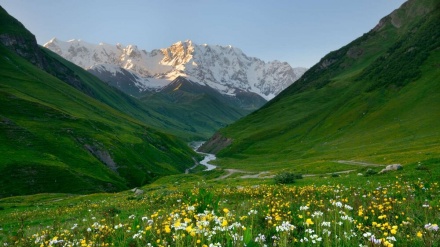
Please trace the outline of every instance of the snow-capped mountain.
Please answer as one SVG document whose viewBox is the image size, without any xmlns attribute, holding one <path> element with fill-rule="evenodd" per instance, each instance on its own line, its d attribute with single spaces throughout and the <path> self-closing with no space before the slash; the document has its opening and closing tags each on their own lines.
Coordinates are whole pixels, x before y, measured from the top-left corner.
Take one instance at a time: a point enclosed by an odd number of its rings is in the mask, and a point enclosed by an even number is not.
<svg viewBox="0 0 440 247">
<path fill-rule="evenodd" d="M 206 45 L 198 45 L 190 41 L 178 42 L 167 48 L 159 49 L 148 52 L 133 45 L 124 46 L 120 44 L 112 45 L 101 43 L 97 45 L 88 43 L 80 40 L 61 41 L 54 38 L 48 42 L 44 46 L 81 67 L 85 68 L 104 80 L 119 88 L 129 86 L 132 93 L 136 91 L 140 92 L 153 89 L 157 90 L 162 88 L 178 77 L 182 76 L 194 82 L 209 86 L 224 94 L 234 95 L 239 91 L 253 92 L 267 100 L 271 99 L 299 78 L 307 70 L 304 68 L 292 68 L 288 63 L 279 61 L 265 62 L 257 58 L 246 56 L 240 49 L 230 46 Z M 110 80 L 111 76 L 121 78 L 118 80 Z"/>
</svg>

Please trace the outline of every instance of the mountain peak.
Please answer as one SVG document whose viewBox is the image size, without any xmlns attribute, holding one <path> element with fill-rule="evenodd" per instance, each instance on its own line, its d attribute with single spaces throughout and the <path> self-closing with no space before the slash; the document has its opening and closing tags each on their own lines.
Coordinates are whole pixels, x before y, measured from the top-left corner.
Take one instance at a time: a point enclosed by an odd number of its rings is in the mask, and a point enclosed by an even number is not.
<svg viewBox="0 0 440 247">
<path fill-rule="evenodd" d="M 190 46 L 197 45 L 191 40 L 186 40 L 184 41 L 178 41 L 172 44 L 171 46 Z"/>
<path fill-rule="evenodd" d="M 74 39 L 67 42 L 52 40 L 43 45 L 76 64 L 87 69 L 94 68 L 100 64 L 111 64 L 116 65 L 123 69 L 133 72 L 141 81 L 138 85 L 145 85 L 139 88 L 141 92 L 150 86 L 144 84 L 159 80 L 166 80 L 170 82 L 179 76 L 183 76 L 194 82 L 204 85 L 206 84 L 224 94 L 235 95 L 237 91 L 246 91 L 258 94 L 267 100 L 271 99 L 301 76 L 304 71 L 293 69 L 288 63 L 276 61 L 266 62 L 254 57 L 248 57 L 238 48 L 228 45 L 224 46 L 203 44 L 199 46 L 190 40 L 178 41 L 169 47 L 147 52 L 140 49 L 135 45 L 129 45 L 125 47 L 120 44 L 107 46 L 104 42 L 97 45 L 90 44 L 83 41 Z M 157 86 L 153 86 L 154 90 L 157 90 Z"/>
<path fill-rule="evenodd" d="M 48 43 L 57 43 L 58 41 L 59 40 L 55 37 L 52 38 L 52 39 L 47 42 Z"/>
</svg>

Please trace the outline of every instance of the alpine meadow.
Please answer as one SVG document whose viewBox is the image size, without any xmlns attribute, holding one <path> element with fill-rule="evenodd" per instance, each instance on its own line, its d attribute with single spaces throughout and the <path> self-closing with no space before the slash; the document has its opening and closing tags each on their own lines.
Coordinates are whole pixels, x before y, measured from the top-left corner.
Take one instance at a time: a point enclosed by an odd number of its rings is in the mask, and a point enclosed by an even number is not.
<svg viewBox="0 0 440 247">
<path fill-rule="evenodd" d="M 169 47 L 147 51 L 135 45 L 94 44 L 75 39 L 66 42 L 54 38 L 40 46 L 35 35 L 0 6 L 0 246 L 129 246 L 182 247 L 357 246 L 361 247 L 398 246 L 440 246 L 440 0 L 408 0 L 360 37 L 323 57 L 312 68 L 292 67 L 286 62 L 268 61 L 247 55 L 238 47 L 195 43 L 190 40 L 176 42 Z"/>
</svg>

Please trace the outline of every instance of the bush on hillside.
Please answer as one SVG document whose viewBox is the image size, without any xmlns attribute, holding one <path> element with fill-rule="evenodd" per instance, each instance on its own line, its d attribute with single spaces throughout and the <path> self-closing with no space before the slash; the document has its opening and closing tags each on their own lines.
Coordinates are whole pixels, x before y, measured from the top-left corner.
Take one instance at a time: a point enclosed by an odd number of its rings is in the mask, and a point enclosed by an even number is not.
<svg viewBox="0 0 440 247">
<path fill-rule="evenodd" d="M 368 169 L 365 173 L 365 176 L 371 176 L 377 174 L 378 172 L 372 169 Z"/>
<path fill-rule="evenodd" d="M 278 174 L 274 176 L 275 183 L 280 184 L 290 184 L 294 183 L 296 179 L 302 179 L 302 174 L 296 174 L 292 172 L 283 172 Z"/>
</svg>

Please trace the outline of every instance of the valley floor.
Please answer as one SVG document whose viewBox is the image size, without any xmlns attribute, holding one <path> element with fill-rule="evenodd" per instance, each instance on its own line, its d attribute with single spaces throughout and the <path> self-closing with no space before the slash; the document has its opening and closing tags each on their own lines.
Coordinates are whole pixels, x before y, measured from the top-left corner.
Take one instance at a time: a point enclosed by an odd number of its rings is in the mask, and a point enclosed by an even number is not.
<svg viewBox="0 0 440 247">
<path fill-rule="evenodd" d="M 382 174 L 367 174 L 363 164 L 358 164 L 356 171 L 337 175 L 319 174 L 299 179 L 292 185 L 278 185 L 268 176 L 254 180 L 255 174 L 240 173 L 241 177 L 230 175 L 224 178 L 217 169 L 210 171 L 164 177 L 134 193 L 130 191 L 112 194 L 73 195 L 59 194 L 44 194 L 0 199 L 0 243 L 4 246 L 204 246 L 394 246 L 436 246 L 440 239 L 438 228 L 440 213 L 440 186 L 438 182 L 440 171 L 439 160 L 406 165 L 403 170 Z"/>
</svg>

